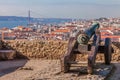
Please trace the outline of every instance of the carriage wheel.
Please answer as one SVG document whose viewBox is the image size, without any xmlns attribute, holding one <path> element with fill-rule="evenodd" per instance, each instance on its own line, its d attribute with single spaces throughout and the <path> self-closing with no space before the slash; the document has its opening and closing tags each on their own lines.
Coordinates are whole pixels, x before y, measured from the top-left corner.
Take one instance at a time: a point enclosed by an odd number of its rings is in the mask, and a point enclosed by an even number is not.
<svg viewBox="0 0 120 80">
<path fill-rule="evenodd" d="M 105 48 L 104 52 L 105 64 L 109 65 L 111 61 L 111 39 L 110 38 L 106 38 L 105 41 Z"/>
</svg>

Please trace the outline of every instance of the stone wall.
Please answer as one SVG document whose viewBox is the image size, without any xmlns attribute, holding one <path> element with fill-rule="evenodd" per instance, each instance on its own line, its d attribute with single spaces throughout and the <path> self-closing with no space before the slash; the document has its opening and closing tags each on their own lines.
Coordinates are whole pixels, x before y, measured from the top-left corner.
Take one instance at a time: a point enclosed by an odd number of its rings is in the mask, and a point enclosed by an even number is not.
<svg viewBox="0 0 120 80">
<path fill-rule="evenodd" d="M 1 42 L 0 44 L 3 46 L 0 46 L 1 47 L 3 48 L 1 49 L 12 49 L 16 51 L 17 53 L 17 58 L 25 58 L 32 59 L 30 58 L 45 59 L 58 59 L 64 55 L 66 51 L 67 47 L 67 42 L 63 41 L 4 41 L 6 42 Z M 120 43 L 113 43 L 112 46 L 114 49 L 114 53 L 112 55 L 112 60 L 115 61 L 120 61 Z M 78 55 L 77 59 L 85 61 L 83 60 L 87 60 L 87 55 L 83 54 L 79 55 Z M 97 60 L 104 60 L 104 56 L 103 54 L 99 54 L 98 56 L 97 54 Z"/>
<path fill-rule="evenodd" d="M 7 41 L 3 43 L 3 49 L 11 49 L 16 50 L 17 54 L 17 58 L 21 58 L 25 57 L 30 59 L 31 58 L 37 58 L 52 59 L 57 59 L 63 55 L 65 53 L 66 49 L 66 44 L 67 44 L 66 42 L 54 41 Z"/>
</svg>

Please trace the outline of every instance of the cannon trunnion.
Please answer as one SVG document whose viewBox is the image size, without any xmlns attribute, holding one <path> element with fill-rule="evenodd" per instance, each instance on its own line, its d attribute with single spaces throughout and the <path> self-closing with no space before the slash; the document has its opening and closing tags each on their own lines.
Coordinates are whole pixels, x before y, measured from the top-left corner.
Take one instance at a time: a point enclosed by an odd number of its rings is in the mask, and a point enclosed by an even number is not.
<svg viewBox="0 0 120 80">
<path fill-rule="evenodd" d="M 110 38 L 106 38 L 104 44 L 104 45 L 99 44 L 101 43 L 101 37 L 99 29 L 99 24 L 97 24 L 99 23 L 95 24 L 91 27 L 83 32 L 77 32 L 79 33 L 75 36 L 77 37 L 72 37 L 69 39 L 68 46 L 66 53 L 60 60 L 61 64 L 61 71 L 64 72 L 68 72 L 70 70 L 71 64 L 77 63 L 75 62 L 76 58 L 76 54 L 80 54 L 87 53 L 88 55 L 88 57 L 87 60 L 88 58 L 87 67 L 88 65 L 87 70 L 90 75 L 91 74 L 93 73 L 94 63 L 95 65 L 96 57 L 97 53 L 103 53 L 104 55 L 105 64 L 108 65 L 110 64 L 111 60 L 112 47 L 111 46 L 111 40 Z M 93 35 L 93 38 L 91 43 L 90 40 Z"/>
</svg>

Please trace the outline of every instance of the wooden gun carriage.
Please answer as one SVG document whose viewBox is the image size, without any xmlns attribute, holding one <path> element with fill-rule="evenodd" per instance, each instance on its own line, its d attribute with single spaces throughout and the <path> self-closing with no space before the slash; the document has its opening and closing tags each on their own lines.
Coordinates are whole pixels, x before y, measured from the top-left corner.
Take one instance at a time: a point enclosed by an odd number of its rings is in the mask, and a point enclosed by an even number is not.
<svg viewBox="0 0 120 80">
<path fill-rule="evenodd" d="M 72 62 L 75 62 L 76 58 L 76 54 L 80 53 L 78 54 L 88 53 L 87 72 L 90 74 L 94 73 L 93 72 L 94 65 L 96 60 L 96 57 L 97 53 L 104 53 L 105 64 L 108 65 L 110 64 L 111 60 L 112 47 L 111 46 L 111 40 L 110 38 L 106 38 L 104 44 L 105 45 L 100 45 L 101 41 L 101 37 L 99 27 L 100 27 L 99 23 L 96 23 L 86 30 L 82 32 L 78 32 L 76 36 L 74 37 L 72 37 L 69 39 L 67 52 L 66 52 L 65 56 L 60 59 L 61 65 L 61 71 L 64 72 L 68 72 L 70 69 Z M 92 36 L 93 38 L 91 43 L 89 43 L 89 42 Z"/>
</svg>

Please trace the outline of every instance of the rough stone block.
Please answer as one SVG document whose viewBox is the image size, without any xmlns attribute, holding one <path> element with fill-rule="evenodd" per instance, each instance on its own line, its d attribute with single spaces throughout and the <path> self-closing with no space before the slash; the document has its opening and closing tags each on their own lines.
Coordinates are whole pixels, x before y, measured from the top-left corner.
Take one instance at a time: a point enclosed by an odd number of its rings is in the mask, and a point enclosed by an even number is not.
<svg viewBox="0 0 120 80">
<path fill-rule="evenodd" d="M 0 61 L 2 59 L 6 60 L 13 59 L 16 57 L 16 52 L 13 50 L 0 50 Z"/>
</svg>

